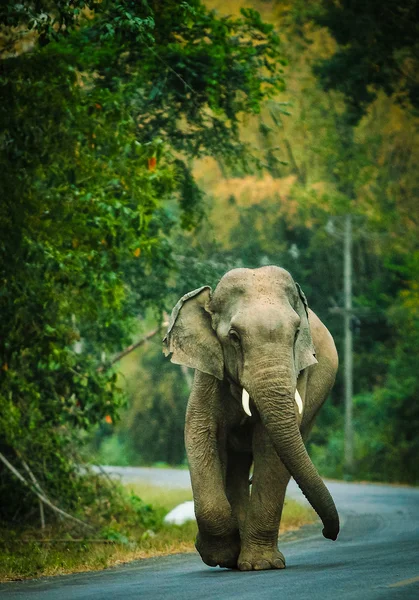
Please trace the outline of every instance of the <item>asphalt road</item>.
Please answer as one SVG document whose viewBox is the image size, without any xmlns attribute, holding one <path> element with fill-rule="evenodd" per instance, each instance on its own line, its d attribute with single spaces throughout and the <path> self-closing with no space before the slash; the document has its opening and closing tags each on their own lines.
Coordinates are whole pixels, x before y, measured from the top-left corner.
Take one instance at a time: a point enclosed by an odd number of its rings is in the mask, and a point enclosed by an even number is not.
<svg viewBox="0 0 419 600">
<path fill-rule="evenodd" d="M 112 477 L 120 480 L 124 483 L 134 483 L 139 481 L 148 483 L 157 486 L 176 488 L 191 488 L 189 471 L 185 469 L 142 467 L 128 467 L 106 466 L 100 467 L 93 467 L 96 472 L 103 471 Z"/>
<path fill-rule="evenodd" d="M 299 539 L 279 544 L 287 560 L 287 568 L 281 571 L 241 572 L 206 567 L 197 555 L 181 555 L 145 560 L 105 571 L 73 575 L 0 585 L 0 600 L 24 599 L 33 600 L 132 600 L 145 599 L 150 600 L 173 599 L 179 600 L 248 599 L 314 600 L 345 599 L 373 600 L 380 599 L 406 599 L 419 600 L 419 489 L 396 487 L 328 482 L 343 520 L 343 526 L 337 543 L 322 538 L 320 524 L 308 527 Z M 296 486 L 290 486 L 290 495 L 297 496 Z"/>
</svg>

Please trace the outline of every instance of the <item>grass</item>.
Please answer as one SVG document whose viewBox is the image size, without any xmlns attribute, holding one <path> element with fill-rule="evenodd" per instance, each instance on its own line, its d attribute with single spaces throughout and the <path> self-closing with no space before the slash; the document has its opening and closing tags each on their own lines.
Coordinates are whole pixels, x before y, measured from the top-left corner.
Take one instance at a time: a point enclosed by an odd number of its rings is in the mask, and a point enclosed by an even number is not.
<svg viewBox="0 0 419 600">
<path fill-rule="evenodd" d="M 156 531 L 148 530 L 140 532 L 133 532 L 133 541 L 123 540 L 121 536 L 115 540 L 101 540 L 97 543 L 85 540 L 78 542 L 67 540 L 68 533 L 57 527 L 45 529 L 42 533 L 43 539 L 64 540 L 59 543 L 41 543 L 39 537 L 40 531 L 36 529 L 27 529 L 19 534 L 8 531 L 0 531 L 0 581 L 8 581 L 109 568 L 134 560 L 164 555 L 194 551 L 194 540 L 197 528 L 194 521 L 181 526 L 171 525 L 160 525 Z M 192 499 L 190 490 L 162 488 L 146 484 L 131 484 L 126 487 L 151 505 L 163 515 L 179 504 Z M 281 533 L 295 530 L 307 523 L 311 523 L 317 519 L 313 510 L 292 500 L 286 500 L 281 526 Z"/>
<path fill-rule="evenodd" d="M 192 493 L 190 489 L 178 488 L 169 488 L 161 486 L 156 486 L 146 483 L 132 483 L 125 486 L 131 491 L 156 508 L 160 508 L 168 512 L 181 503 L 192 500 Z"/>
</svg>

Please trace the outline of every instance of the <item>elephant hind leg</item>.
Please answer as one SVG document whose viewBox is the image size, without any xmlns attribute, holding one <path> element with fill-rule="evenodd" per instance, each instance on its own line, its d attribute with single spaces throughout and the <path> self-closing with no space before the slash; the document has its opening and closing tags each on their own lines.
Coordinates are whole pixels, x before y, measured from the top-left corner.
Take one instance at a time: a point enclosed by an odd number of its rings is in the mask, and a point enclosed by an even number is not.
<svg viewBox="0 0 419 600">
<path fill-rule="evenodd" d="M 250 452 L 240 452 L 230 449 L 227 453 L 226 488 L 226 494 L 232 508 L 232 512 L 238 524 L 241 537 L 244 533 L 245 523 L 249 505 L 250 493 L 249 479 L 250 469 L 254 458 Z"/>
</svg>

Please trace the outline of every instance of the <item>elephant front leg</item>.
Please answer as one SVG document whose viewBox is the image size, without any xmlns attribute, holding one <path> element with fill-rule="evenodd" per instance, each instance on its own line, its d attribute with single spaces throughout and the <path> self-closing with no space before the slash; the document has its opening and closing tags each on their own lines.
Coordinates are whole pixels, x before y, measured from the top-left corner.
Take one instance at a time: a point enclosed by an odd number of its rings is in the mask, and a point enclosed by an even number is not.
<svg viewBox="0 0 419 600">
<path fill-rule="evenodd" d="M 245 570 L 282 569 L 286 566 L 283 554 L 278 549 L 278 533 L 286 489 L 290 475 L 279 458 L 263 426 L 259 423 L 255 428 L 253 441 L 254 461 L 254 468 L 251 495 L 242 542 L 241 552 L 238 561 L 238 569 Z"/>
<path fill-rule="evenodd" d="M 231 568 L 237 568 L 237 561 L 240 551 L 240 538 L 238 524 L 226 495 L 225 486 L 225 464 L 223 458 L 223 449 L 217 431 L 216 424 L 211 420 L 206 420 L 200 412 L 188 409 L 185 439 L 193 492 L 198 531 L 196 542 L 196 547 L 203 561 L 210 566 L 217 566 Z"/>
</svg>

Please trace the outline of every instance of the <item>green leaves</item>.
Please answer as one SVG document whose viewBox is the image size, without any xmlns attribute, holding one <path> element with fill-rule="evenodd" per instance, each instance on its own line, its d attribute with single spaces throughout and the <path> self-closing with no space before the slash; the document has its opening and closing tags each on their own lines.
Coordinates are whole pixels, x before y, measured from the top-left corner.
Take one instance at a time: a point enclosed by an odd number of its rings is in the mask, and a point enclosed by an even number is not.
<svg viewBox="0 0 419 600">
<path fill-rule="evenodd" d="M 243 112 L 257 112 L 264 98 L 284 85 L 275 61 L 280 57 L 278 39 L 270 26 L 265 26 L 254 11 L 245 11 L 240 19 L 218 18 L 197 0 L 185 3 L 168 0 L 158 3 L 107 0 L 96 1 L 7 3 L 0 10 L 0 17 L 8 30 L 10 52 L 2 53 L 0 120 L 0 178 L 4 201 L 0 204 L 0 308 L 2 316 L 0 327 L 0 433 L 2 450 L 14 457 L 15 448 L 34 458 L 32 467 L 43 484 L 60 486 L 78 459 L 75 449 L 84 433 L 107 419 L 114 423 L 123 400 L 114 371 L 100 368 L 113 354 L 132 341 L 132 332 L 138 329 L 138 317 L 151 307 L 161 314 L 174 273 L 173 232 L 194 229 L 203 217 L 203 196 L 194 179 L 190 163 L 195 156 L 213 155 L 235 164 L 248 162 L 248 151 L 239 138 L 238 124 Z M 73 488 L 67 502 L 77 501 Z M 0 518 L 9 518 L 7 505 Z"/>
<path fill-rule="evenodd" d="M 353 124 L 357 123 L 377 96 L 377 91 L 381 90 L 390 95 L 396 92 L 399 101 L 406 106 L 410 104 L 417 109 L 419 102 L 419 87 L 416 75 L 418 68 L 418 35 L 417 16 L 419 5 L 418 0 L 413 0 L 403 5 L 395 0 L 372 0 L 364 5 L 347 0 L 338 3 L 331 0 L 321 0 L 308 7 L 302 6 L 302 13 L 313 19 L 316 24 L 328 28 L 338 44 L 334 54 L 318 61 L 316 72 L 325 89 L 335 89 L 343 93 L 348 104 L 347 115 Z M 296 13 L 301 11 L 294 9 Z"/>
</svg>

